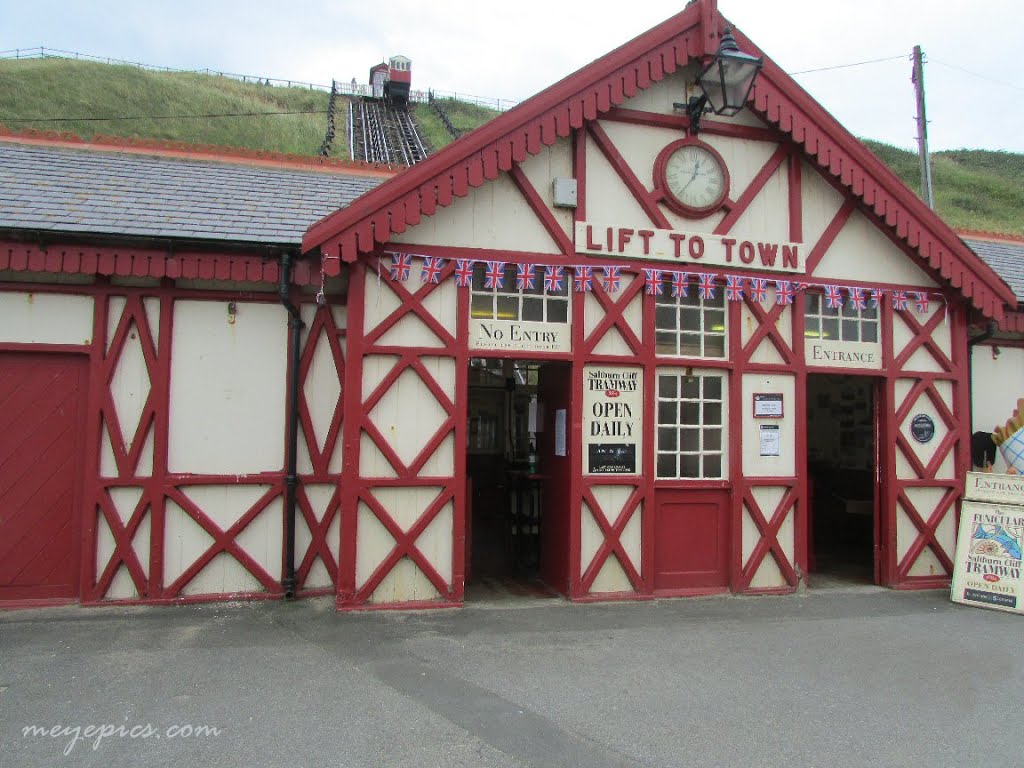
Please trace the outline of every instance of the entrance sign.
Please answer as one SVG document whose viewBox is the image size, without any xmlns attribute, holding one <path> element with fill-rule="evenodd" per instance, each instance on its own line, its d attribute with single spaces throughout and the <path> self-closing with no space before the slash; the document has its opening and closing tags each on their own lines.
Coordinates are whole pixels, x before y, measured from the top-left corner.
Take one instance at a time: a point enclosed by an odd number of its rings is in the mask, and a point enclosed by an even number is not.
<svg viewBox="0 0 1024 768">
<path fill-rule="evenodd" d="M 583 418 L 584 444 L 584 472 L 591 474 L 637 474 L 641 468 L 640 453 L 643 410 L 643 369 L 612 366 L 588 366 L 584 369 Z"/>
<path fill-rule="evenodd" d="M 1024 581 L 1022 577 L 1022 551 L 1024 547 L 1024 482 L 1014 477 L 981 473 L 968 473 L 957 544 L 951 595 L 953 601 L 971 605 L 1019 613 L 1024 613 Z"/>
<path fill-rule="evenodd" d="M 470 326 L 470 349 L 504 350 L 530 352 L 570 352 L 570 325 L 566 323 L 553 323 L 484 319 L 472 319 Z"/>
<path fill-rule="evenodd" d="M 708 233 L 692 233 L 673 230 L 646 228 L 642 226 L 612 226 L 585 221 L 576 223 L 575 246 L 578 253 L 609 258 L 630 258 L 672 262 L 681 270 L 698 270 L 714 268 L 744 268 L 770 272 L 793 273 L 805 273 L 805 264 L 801 244 L 775 241 L 767 241 L 739 236 L 721 236 Z"/>
<path fill-rule="evenodd" d="M 840 341 L 825 339 L 807 339 L 805 343 L 805 361 L 810 366 L 825 368 L 852 368 L 882 370 L 882 347 L 881 343 Z"/>
</svg>

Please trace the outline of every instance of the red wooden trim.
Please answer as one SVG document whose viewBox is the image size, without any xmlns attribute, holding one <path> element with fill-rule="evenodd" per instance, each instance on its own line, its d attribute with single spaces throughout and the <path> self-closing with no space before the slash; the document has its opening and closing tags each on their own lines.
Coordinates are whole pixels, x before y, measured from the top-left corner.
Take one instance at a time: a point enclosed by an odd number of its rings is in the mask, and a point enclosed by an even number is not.
<svg viewBox="0 0 1024 768">
<path fill-rule="evenodd" d="M 341 494 L 341 512 L 339 560 L 337 583 L 337 607 L 348 605 L 355 595 L 358 500 L 360 450 L 362 429 L 359 418 L 344 419 L 342 426 L 343 442 L 343 466 L 340 484 Z M 368 268 L 364 261 L 352 265 L 349 280 L 348 316 L 347 320 L 349 331 L 346 343 L 346 365 L 343 389 L 344 412 L 348 414 L 360 414 L 362 406 L 362 379 L 364 348 L 364 321 L 366 284 Z"/>
<path fill-rule="evenodd" d="M 618 298 L 614 298 L 599 284 L 595 284 L 592 294 L 604 312 L 602 319 L 596 324 L 589 336 L 584 339 L 584 355 L 591 355 L 609 331 L 614 328 L 619 332 L 634 355 L 639 355 L 643 347 L 640 339 L 626 321 L 624 314 L 643 287 L 643 280 L 637 275 L 628 288 L 620 292 Z"/>
<path fill-rule="evenodd" d="M 587 131 L 577 128 L 573 134 L 573 147 L 572 151 L 573 167 L 573 175 L 577 182 L 577 204 L 574 214 L 574 222 L 586 221 L 587 185 Z"/>
<path fill-rule="evenodd" d="M 729 584 L 732 591 L 739 592 L 743 590 L 743 548 L 742 544 L 744 487 L 742 459 L 744 410 L 742 406 L 743 374 L 747 364 L 742 345 L 742 315 L 740 302 L 727 302 L 728 357 L 732 364 L 727 378 L 729 408 L 728 413 L 728 429 L 726 433 L 728 456 L 728 475 L 731 485 L 727 504 L 729 523 L 728 539 L 730 543 L 728 569 Z"/>
<path fill-rule="evenodd" d="M 635 591 L 642 591 L 643 585 L 638 571 L 621 542 L 621 536 L 626 527 L 640 508 L 643 495 L 641 487 L 635 487 L 624 503 L 614 523 L 611 523 L 590 488 L 583 488 L 583 500 L 605 538 L 581 577 L 580 592 L 589 593 L 599 573 L 610 557 L 614 554 L 625 572 Z"/>
<path fill-rule="evenodd" d="M 899 371 L 903 368 L 919 347 L 926 346 L 934 359 L 944 371 L 951 372 L 955 369 L 949 356 L 938 346 L 933 337 L 933 332 L 947 317 L 948 304 L 936 310 L 928 321 L 923 325 L 908 311 L 899 312 L 899 317 L 910 327 L 913 337 L 893 362 L 894 367 Z"/>
<path fill-rule="evenodd" d="M 797 492 L 794 487 L 788 487 L 773 512 L 770 522 L 766 519 L 751 491 L 746 491 L 742 497 L 742 505 L 747 509 L 761 536 L 742 570 L 741 579 L 741 591 L 749 589 L 752 580 L 766 557 L 770 554 L 774 557 L 778 566 L 791 589 L 799 585 L 799 578 L 778 540 L 778 533 L 789 514 L 796 515 Z"/>
<path fill-rule="evenodd" d="M 589 123 L 588 130 L 595 143 L 640 206 L 648 216 L 653 224 L 660 228 L 671 229 L 670 223 L 658 206 L 655 194 L 647 190 L 618 150 L 599 123 Z"/>
<path fill-rule="evenodd" d="M 79 354 L 88 355 L 91 351 L 91 344 L 83 345 L 59 344 L 29 343 L 0 342 L 0 352 L 25 352 L 49 354 Z"/>
<path fill-rule="evenodd" d="M 565 257 L 572 258 L 575 254 L 575 244 L 566 234 L 560 223 L 556 220 L 550 209 L 546 204 L 520 167 L 516 164 L 508 171 L 510 178 L 542 225 Z"/>
<path fill-rule="evenodd" d="M 64 234 L 69 242 L 50 243 L 44 246 L 13 240 L 0 240 L 0 259 L 7 265 L 0 268 L 18 272 L 78 274 L 113 276 L 192 278 L 227 280 L 244 270 L 246 281 L 277 283 L 277 263 L 267 258 L 262 252 L 191 250 L 174 251 L 121 245 L 98 245 L 75 243 L 71 234 Z M 306 261 L 299 261 L 292 277 L 293 284 L 312 284 L 319 279 L 319 269 L 313 270 Z M 85 286 L 68 286 L 81 292 Z"/>
</svg>

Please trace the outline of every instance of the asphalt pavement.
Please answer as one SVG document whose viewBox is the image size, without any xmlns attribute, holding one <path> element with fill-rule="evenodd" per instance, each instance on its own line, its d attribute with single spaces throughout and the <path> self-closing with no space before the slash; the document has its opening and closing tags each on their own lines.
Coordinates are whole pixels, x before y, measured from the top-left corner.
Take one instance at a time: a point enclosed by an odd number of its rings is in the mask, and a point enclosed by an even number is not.
<svg viewBox="0 0 1024 768">
<path fill-rule="evenodd" d="M 588 604 L 528 598 L 433 612 L 376 611 L 338 614 L 331 599 L 127 608 L 69 608 L 0 612 L 0 767 L 69 766 L 245 766 L 511 767 L 784 766 L 841 768 L 939 766 L 1024 766 L 1024 617 L 952 604 L 944 591 L 904 592 L 870 589 L 809 591 L 782 597 L 737 597 Z"/>
</svg>

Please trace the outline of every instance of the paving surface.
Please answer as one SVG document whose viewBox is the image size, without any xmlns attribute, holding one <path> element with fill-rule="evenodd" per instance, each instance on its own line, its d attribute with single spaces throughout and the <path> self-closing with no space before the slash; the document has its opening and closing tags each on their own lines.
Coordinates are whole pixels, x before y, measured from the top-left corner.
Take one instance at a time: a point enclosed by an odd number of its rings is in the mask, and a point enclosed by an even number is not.
<svg viewBox="0 0 1024 768">
<path fill-rule="evenodd" d="M 864 588 L 816 590 L 773 599 L 736 597 L 588 605 L 532 598 L 494 600 L 460 610 L 337 614 L 331 600 L 143 608 L 70 608 L 0 613 L 0 766 L 290 766 L 537 766 L 745 766 L 829 766 L 1021 766 L 1024 713 L 1024 618 L 951 604 L 943 592 L 906 593 Z"/>
</svg>

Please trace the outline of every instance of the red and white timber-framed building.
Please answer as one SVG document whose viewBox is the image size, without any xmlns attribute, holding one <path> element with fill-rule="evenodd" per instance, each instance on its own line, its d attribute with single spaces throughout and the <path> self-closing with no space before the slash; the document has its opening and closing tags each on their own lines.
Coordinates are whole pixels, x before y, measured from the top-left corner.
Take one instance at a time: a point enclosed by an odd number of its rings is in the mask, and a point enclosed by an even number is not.
<svg viewBox="0 0 1024 768">
<path fill-rule="evenodd" d="M 468 599 L 466 587 L 512 550 L 516 564 L 575 601 L 714 593 L 788 592 L 839 564 L 896 589 L 948 584 L 962 476 L 970 461 L 969 324 L 1011 323 L 1018 300 L 1004 282 L 880 162 L 767 58 L 747 109 L 733 119 L 706 118 L 698 135 L 673 105 L 691 94 L 699 66 L 717 50 L 726 21 L 704 0 L 383 184 L 377 170 L 352 166 L 321 169 L 180 157 L 148 149 L 111 152 L 0 141 L 0 165 L 21 180 L 0 192 L 0 397 L 0 508 L 20 512 L 0 519 L 0 599 L 8 605 L 52 599 L 159 602 L 330 593 L 340 608 L 457 605 Z M 701 170 L 695 163 L 677 180 L 694 147 L 725 191 L 694 200 L 686 183 Z M 286 261 L 293 262 L 284 293 L 305 324 L 296 337 L 278 291 Z M 294 505 L 289 504 L 289 456 L 296 458 Z M 290 451 L 289 425 L 298 426 L 297 450 Z M 737 30 L 742 50 L 761 53 Z"/>
<path fill-rule="evenodd" d="M 338 559 L 341 392 L 345 320 L 343 280 L 324 281 L 303 262 L 291 266 L 284 292 L 305 323 L 299 334 L 292 333 L 280 298 L 282 256 L 294 256 L 307 223 L 372 188 L 391 172 L 366 165 L 275 156 L 265 153 L 212 153 L 177 144 L 115 140 L 89 143 L 52 136 L 2 134 L 0 149 L 0 367 L 0 608 L 70 601 L 92 604 L 123 601 L 153 603 L 333 592 Z M 288 570 L 288 403 L 294 390 L 298 414 L 293 573 Z M 288 376 L 291 351 L 298 354 L 298 379 Z M 318 306 L 318 291 L 331 298 Z"/>
<path fill-rule="evenodd" d="M 703 0 L 515 108 L 310 228 L 302 251 L 349 284 L 338 607 L 459 605 L 479 565 L 474 543 L 496 498 L 478 489 L 529 485 L 541 495 L 539 576 L 548 586 L 576 600 L 640 598 L 731 590 L 740 593 L 788 592 L 837 565 L 893 588 L 939 587 L 949 582 L 963 473 L 969 468 L 968 323 L 975 318 L 1001 321 L 1017 301 L 1005 282 L 881 163 L 767 57 L 746 110 L 733 119 L 705 118 L 698 136 L 674 105 L 690 96 L 701 65 L 715 52 L 727 23 L 712 0 Z M 515 427 L 524 403 L 514 393 L 532 382 L 527 440 L 536 443 L 537 466 L 507 465 L 522 453 Z M 511 395 L 493 405 L 482 371 L 504 380 Z M 716 176 L 702 197 L 687 186 L 711 169 Z M 742 51 L 763 54 L 735 30 Z M 488 448 L 503 455 L 488 464 Z"/>
</svg>

